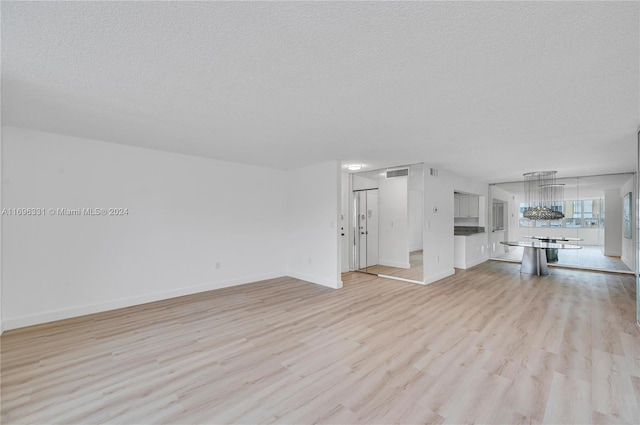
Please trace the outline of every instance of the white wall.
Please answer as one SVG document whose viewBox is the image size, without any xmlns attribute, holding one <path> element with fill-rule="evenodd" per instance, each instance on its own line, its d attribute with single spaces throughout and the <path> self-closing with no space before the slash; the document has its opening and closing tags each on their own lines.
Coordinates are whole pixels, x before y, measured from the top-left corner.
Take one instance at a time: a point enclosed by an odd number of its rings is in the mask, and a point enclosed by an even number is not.
<svg viewBox="0 0 640 425">
<path fill-rule="evenodd" d="M 622 237 L 622 252 L 621 259 L 631 270 L 635 270 L 635 231 L 632 226 L 632 234 L 633 238 L 629 239 Z M 635 210 L 635 205 L 639 201 L 635 199 L 634 182 L 635 177 L 631 177 L 620 189 L 620 198 L 623 198 L 627 193 L 632 192 L 632 223 L 636 223 Z M 623 233 L 623 229 L 621 225 L 619 232 Z M 606 211 L 607 217 L 608 220 L 608 211 Z M 623 203 L 622 199 L 620 203 Z"/>
<path fill-rule="evenodd" d="M 454 226 L 462 226 L 475 227 L 479 227 L 480 225 L 479 218 L 475 218 L 465 217 L 462 218 L 458 217 L 454 217 Z"/>
<path fill-rule="evenodd" d="M 0 84 L 0 212 L 4 204 L 3 201 L 4 181 L 3 174 L 3 157 L 4 159 L 3 150 L 3 130 L 1 126 L 2 120 L 2 109 L 1 105 L 2 93 L 2 84 Z M 2 294 L 3 290 L 2 277 L 2 247 L 3 243 L 2 230 L 2 221 L 0 218 L 0 335 L 4 330 L 2 304 Z M 2 15 L 1 11 L 2 9 L 0 6 L 0 23 L 2 20 Z M 0 69 L 2 69 L 1 62 L 1 54 L 0 57 Z M 2 44 L 0 36 L 0 45 Z"/>
<path fill-rule="evenodd" d="M 361 190 L 374 189 L 378 188 L 379 183 L 378 178 L 377 172 L 372 173 L 367 173 L 357 174 L 359 173 L 352 174 L 353 178 L 353 186 L 352 190 Z"/>
<path fill-rule="evenodd" d="M 287 275 L 333 288 L 343 287 L 340 277 L 340 265 L 341 251 L 339 235 L 340 209 L 340 192 L 341 188 L 339 163 L 336 160 L 288 171 L 288 192 L 294 194 L 289 200 L 287 215 L 288 253 Z"/>
<path fill-rule="evenodd" d="M 3 324 L 7 329 L 279 276 L 286 274 L 287 172 L 16 128 L 4 127 L 4 207 L 79 208 L 128 208 L 129 215 L 100 217 L 83 216 L 3 217 Z M 299 208 L 297 219 L 301 225 L 313 224 L 321 206 L 327 223 L 336 217 L 337 201 L 335 195 L 324 208 L 330 189 L 337 194 L 335 172 L 332 182 L 309 186 L 301 185 L 315 202 Z M 330 166 L 324 166 L 318 178 L 331 179 Z M 305 172 L 293 173 L 304 183 Z M 329 242 L 323 241 L 318 245 L 327 250 Z"/>
<path fill-rule="evenodd" d="M 424 282 L 428 284 L 454 274 L 454 191 L 478 194 L 484 196 L 488 196 L 488 185 L 444 170 L 438 170 L 438 176 L 432 176 L 429 171 L 429 166 L 425 164 L 424 183 L 424 212 L 425 216 L 424 241 Z M 484 245 L 488 248 L 487 234 L 483 233 Z M 488 259 L 487 248 L 483 260 Z"/>
<path fill-rule="evenodd" d="M 3 323 L 2 302 L 2 290 L 3 286 L 2 283 L 2 246 L 3 242 L 2 233 L 2 221 L 0 218 L 0 333 L 1 335 L 4 329 Z M 4 183 L 3 172 L 3 130 L 0 125 L 0 212 L 4 204 L 3 203 L 3 195 L 2 197 Z M 0 124 L 2 119 L 1 105 L 0 108 Z M 1 100 L 1 93 L 0 98 Z"/>
<path fill-rule="evenodd" d="M 424 206 L 423 191 L 409 190 L 408 204 L 409 208 L 409 249 L 411 252 L 421 250 L 423 249 L 423 204 Z"/>
<path fill-rule="evenodd" d="M 606 214 L 604 236 L 604 255 L 611 256 L 622 256 L 622 244 L 623 234 L 621 230 L 623 225 L 622 214 L 623 216 L 622 199 L 619 189 L 611 189 L 609 190 L 605 190 L 605 212 Z"/>
<path fill-rule="evenodd" d="M 409 196 L 408 200 L 409 206 L 409 247 L 411 252 L 423 249 L 423 232 L 424 220 L 423 216 L 424 200 L 424 178 L 423 173 L 424 165 L 421 163 L 410 165 L 410 171 L 408 184 L 409 186 Z"/>
<path fill-rule="evenodd" d="M 408 177 L 396 177 L 394 178 L 381 178 L 379 182 L 379 264 L 387 266 L 402 268 L 410 268 L 409 257 L 409 222 L 408 199 Z"/>
</svg>

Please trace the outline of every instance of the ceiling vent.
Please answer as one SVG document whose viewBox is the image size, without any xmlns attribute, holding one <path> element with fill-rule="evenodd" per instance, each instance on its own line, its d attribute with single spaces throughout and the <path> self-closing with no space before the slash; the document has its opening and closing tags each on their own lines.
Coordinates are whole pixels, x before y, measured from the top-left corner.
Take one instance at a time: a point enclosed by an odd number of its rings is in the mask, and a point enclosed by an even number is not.
<svg viewBox="0 0 640 425">
<path fill-rule="evenodd" d="M 387 170 L 386 173 L 386 179 L 400 177 L 405 177 L 409 175 L 409 169 L 407 168 L 403 168 L 401 169 Z"/>
</svg>

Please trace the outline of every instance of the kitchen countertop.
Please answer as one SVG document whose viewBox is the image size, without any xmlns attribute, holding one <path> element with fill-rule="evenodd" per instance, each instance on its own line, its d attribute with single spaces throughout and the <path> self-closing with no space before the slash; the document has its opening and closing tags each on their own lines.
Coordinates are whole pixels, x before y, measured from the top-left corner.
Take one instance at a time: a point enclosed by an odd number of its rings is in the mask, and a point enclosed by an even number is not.
<svg viewBox="0 0 640 425">
<path fill-rule="evenodd" d="M 454 235 L 457 236 L 470 236 L 472 235 L 485 233 L 485 228 L 483 227 L 467 226 L 454 226 Z"/>
</svg>

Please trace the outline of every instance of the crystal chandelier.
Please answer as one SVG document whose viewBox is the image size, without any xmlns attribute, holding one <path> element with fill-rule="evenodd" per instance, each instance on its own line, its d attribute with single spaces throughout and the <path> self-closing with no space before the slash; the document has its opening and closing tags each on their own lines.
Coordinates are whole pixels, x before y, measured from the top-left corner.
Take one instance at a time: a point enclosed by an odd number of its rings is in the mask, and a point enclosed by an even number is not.
<svg viewBox="0 0 640 425">
<path fill-rule="evenodd" d="M 526 208 L 523 213 L 523 217 L 533 220 L 554 220 L 563 218 L 562 207 L 564 195 L 564 184 L 556 184 L 556 177 L 557 171 L 538 171 L 524 174 L 524 186 L 525 202 Z"/>
</svg>

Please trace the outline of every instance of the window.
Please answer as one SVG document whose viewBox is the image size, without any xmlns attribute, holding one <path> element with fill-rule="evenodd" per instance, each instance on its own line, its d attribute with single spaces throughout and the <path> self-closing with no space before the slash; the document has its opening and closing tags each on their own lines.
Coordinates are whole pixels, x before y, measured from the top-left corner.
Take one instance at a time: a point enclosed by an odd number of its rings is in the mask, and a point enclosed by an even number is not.
<svg viewBox="0 0 640 425">
<path fill-rule="evenodd" d="M 569 227 L 573 228 L 582 226 L 582 201 L 566 201 L 565 204 L 565 216 L 564 221 L 565 223 L 565 227 Z"/>
<path fill-rule="evenodd" d="M 594 227 L 604 227 L 604 203 L 599 199 L 597 200 L 588 200 L 583 201 L 584 206 L 583 221 L 583 227 L 591 228 Z"/>
<path fill-rule="evenodd" d="M 575 200 L 567 201 L 557 209 L 565 214 L 564 219 L 558 220 L 531 220 L 524 218 L 523 213 L 527 206 L 523 203 L 520 204 L 519 213 L 519 227 L 557 228 L 595 228 L 604 228 L 604 203 L 602 199 L 594 199 L 590 200 Z"/>
<path fill-rule="evenodd" d="M 534 227 L 534 222 L 531 220 L 524 218 L 523 214 L 526 208 L 526 206 L 524 203 L 520 203 L 519 212 L 519 227 Z"/>
</svg>

